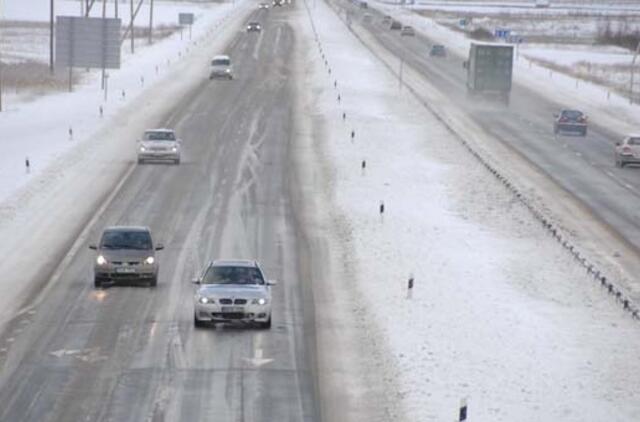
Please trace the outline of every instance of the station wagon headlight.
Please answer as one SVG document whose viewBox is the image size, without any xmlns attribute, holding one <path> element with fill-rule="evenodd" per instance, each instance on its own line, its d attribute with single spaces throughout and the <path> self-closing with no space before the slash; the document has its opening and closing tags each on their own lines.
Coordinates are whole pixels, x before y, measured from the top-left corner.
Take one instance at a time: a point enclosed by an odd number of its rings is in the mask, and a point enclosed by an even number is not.
<svg viewBox="0 0 640 422">
<path fill-rule="evenodd" d="M 172 152 L 177 152 L 178 148 L 177 150 L 177 147 L 173 147 L 172 150 Z"/>
<path fill-rule="evenodd" d="M 140 148 L 139 148 L 141 152 L 147 151 L 146 150 L 144 146 L 140 146 Z"/>
<path fill-rule="evenodd" d="M 263 298 L 259 298 L 257 299 L 253 299 L 252 304 L 259 305 L 265 305 L 267 303 L 267 299 Z"/>
<path fill-rule="evenodd" d="M 103 265 L 107 264 L 107 260 L 101 255 L 99 255 L 96 260 L 96 263 L 99 265 Z"/>
<path fill-rule="evenodd" d="M 148 256 L 150 257 L 146 258 L 144 262 L 147 264 L 151 265 L 152 264 L 156 261 L 155 260 L 153 256 Z"/>
<path fill-rule="evenodd" d="M 203 297 L 200 297 L 198 301 L 202 304 L 210 304 L 215 303 L 215 301 L 214 299 L 202 296 Z"/>
<path fill-rule="evenodd" d="M 226 74 L 227 73 L 230 73 L 231 71 L 231 69 L 227 69 L 229 68 L 225 69 Z"/>
</svg>

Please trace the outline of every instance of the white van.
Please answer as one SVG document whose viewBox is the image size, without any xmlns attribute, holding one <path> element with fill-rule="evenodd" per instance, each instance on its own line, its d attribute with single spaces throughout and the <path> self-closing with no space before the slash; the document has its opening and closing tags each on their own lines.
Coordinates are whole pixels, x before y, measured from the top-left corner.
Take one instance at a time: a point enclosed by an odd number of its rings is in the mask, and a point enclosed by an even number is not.
<svg viewBox="0 0 640 422">
<path fill-rule="evenodd" d="M 229 55 L 217 55 L 212 59 L 210 67 L 210 72 L 209 79 L 222 78 L 233 79 L 233 71 L 231 61 Z"/>
</svg>

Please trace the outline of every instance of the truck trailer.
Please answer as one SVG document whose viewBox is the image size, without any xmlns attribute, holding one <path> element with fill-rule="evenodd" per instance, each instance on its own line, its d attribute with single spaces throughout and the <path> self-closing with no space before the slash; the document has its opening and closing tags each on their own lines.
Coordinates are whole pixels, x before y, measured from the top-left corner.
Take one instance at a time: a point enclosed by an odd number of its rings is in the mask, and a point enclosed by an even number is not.
<svg viewBox="0 0 640 422">
<path fill-rule="evenodd" d="M 470 48 L 468 61 L 464 61 L 464 66 L 467 70 L 467 93 L 471 96 L 493 97 L 501 100 L 507 105 L 509 102 L 509 97 L 512 84 L 512 76 L 514 49 L 513 45 L 489 43 L 472 42 Z"/>
</svg>

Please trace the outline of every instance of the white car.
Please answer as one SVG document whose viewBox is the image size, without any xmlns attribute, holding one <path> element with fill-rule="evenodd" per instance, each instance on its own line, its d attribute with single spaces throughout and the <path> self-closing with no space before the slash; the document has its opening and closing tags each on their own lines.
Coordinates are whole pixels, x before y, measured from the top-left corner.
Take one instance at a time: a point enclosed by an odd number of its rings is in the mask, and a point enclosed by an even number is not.
<svg viewBox="0 0 640 422">
<path fill-rule="evenodd" d="M 153 160 L 169 160 L 179 165 L 181 158 L 181 140 L 177 139 L 174 131 L 170 129 L 150 129 L 145 132 L 142 139 L 138 140 L 137 149 L 137 155 L 138 163 L 142 164 L 146 161 Z"/>
<path fill-rule="evenodd" d="M 229 55 L 217 55 L 211 60 L 209 79 L 220 78 L 233 79 L 233 69 Z"/>
<path fill-rule="evenodd" d="M 235 322 L 256 324 L 261 328 L 267 329 L 271 327 L 272 300 L 271 289 L 275 282 L 265 280 L 263 273 L 257 262 L 246 260 L 225 260 L 210 262 L 204 269 L 201 276 L 192 282 L 198 286 L 194 298 L 194 325 L 199 328 L 207 323 L 231 323 Z"/>
</svg>

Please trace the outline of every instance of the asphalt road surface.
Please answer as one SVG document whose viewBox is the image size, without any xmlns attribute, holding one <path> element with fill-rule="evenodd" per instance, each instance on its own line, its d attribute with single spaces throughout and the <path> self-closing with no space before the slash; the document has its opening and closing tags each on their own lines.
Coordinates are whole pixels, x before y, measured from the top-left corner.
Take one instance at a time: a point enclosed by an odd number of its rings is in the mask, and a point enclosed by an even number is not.
<svg viewBox="0 0 640 422">
<path fill-rule="evenodd" d="M 96 255 L 84 244 L 71 258 L 41 303 L 12 324 L 13 342 L 0 375 L 0 420 L 5 421 L 256 421 L 318 421 L 315 380 L 313 304 L 300 269 L 304 246 L 299 243 L 299 230 L 291 203 L 289 146 L 293 122 L 291 73 L 288 64 L 296 40 L 284 8 L 255 12 L 254 18 L 264 24 L 262 33 L 246 33 L 242 27 L 228 50 L 234 61 L 236 80 L 208 80 L 206 73 L 198 91 L 176 101 L 176 109 L 157 125 L 174 128 L 183 141 L 182 165 L 148 164 L 137 166 L 93 228 L 91 242 L 95 243 L 103 227 L 116 224 L 149 225 L 156 241 L 166 244 L 160 254 L 160 276 L 157 288 L 127 286 L 93 289 L 91 267 Z M 257 258 L 270 278 L 280 282 L 274 289 L 273 329 L 265 330 L 228 327 L 196 330 L 193 325 L 193 277 L 208 260 L 219 258 Z"/>
<path fill-rule="evenodd" d="M 523 86 L 513 84 L 509 106 L 468 98 L 466 91 L 466 70 L 462 67 L 463 58 L 452 56 L 450 52 L 447 58 L 429 57 L 428 52 L 434 41 L 419 34 L 413 37 L 400 35 L 400 31 L 391 31 L 388 25 L 382 25 L 382 14 L 372 9 L 362 9 L 341 1 L 341 5 L 351 10 L 353 20 L 359 21 L 361 25 L 373 35 L 377 43 L 426 77 L 436 87 L 444 93 L 496 139 L 516 151 L 540 169 L 561 186 L 583 202 L 596 215 L 636 249 L 640 251 L 640 168 L 627 167 L 623 169 L 616 168 L 614 161 L 614 144 L 627 134 L 616 132 L 616 128 L 606 128 L 599 126 L 595 117 L 591 118 L 588 136 L 555 136 L 552 131 L 553 113 L 563 108 L 573 108 L 571 103 L 557 104 Z M 374 16 L 370 23 L 362 22 L 364 12 Z"/>
</svg>

